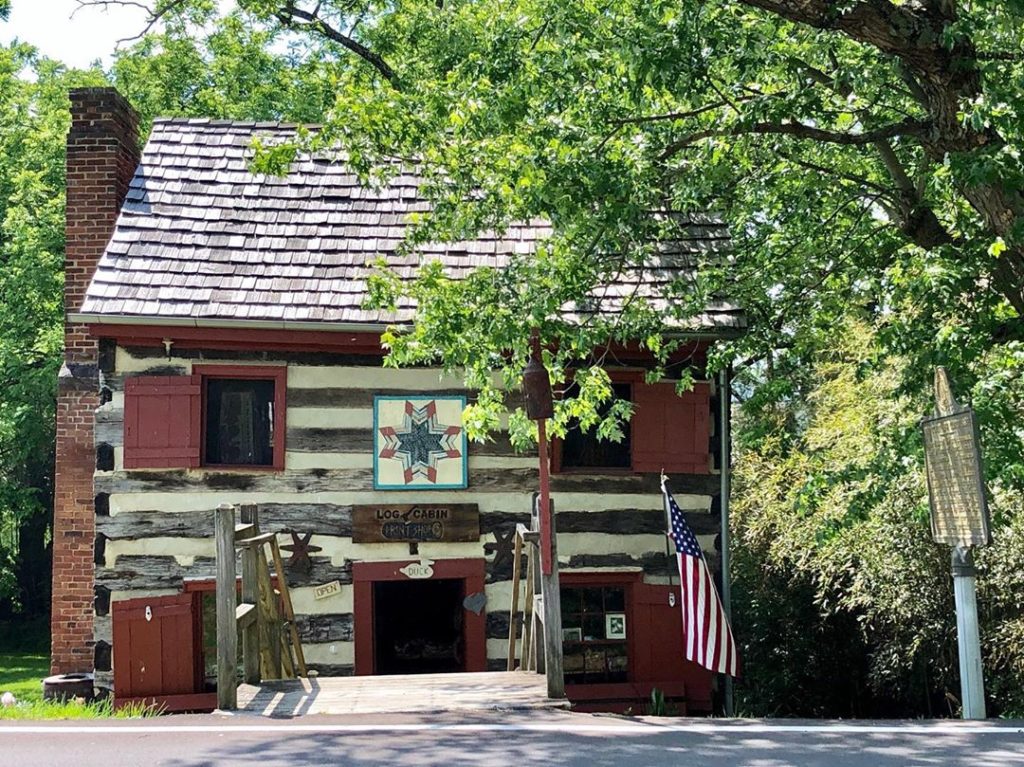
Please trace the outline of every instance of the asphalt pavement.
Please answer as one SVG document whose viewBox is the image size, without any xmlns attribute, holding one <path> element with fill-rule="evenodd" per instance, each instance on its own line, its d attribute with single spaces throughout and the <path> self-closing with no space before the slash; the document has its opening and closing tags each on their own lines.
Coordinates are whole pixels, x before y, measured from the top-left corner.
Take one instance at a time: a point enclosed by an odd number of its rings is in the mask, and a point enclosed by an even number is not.
<svg viewBox="0 0 1024 767">
<path fill-rule="evenodd" d="M 237 715 L 173 716 L 131 721 L 110 720 L 74 723 L 0 722 L 0 763 L 6 767 L 111 767 L 115 765 L 175 767 L 214 767 L 255 764 L 265 767 L 348 765 L 359 767 L 416 767 L 561 765 L 565 767 L 647 767 L 655 765 L 693 765 L 697 767 L 906 767 L 913 764 L 934 767 L 1024 767 L 1024 722 L 834 722 L 631 718 L 556 712 L 537 714 L 496 712 L 474 716 L 358 717 L 309 716 L 286 720 Z"/>
</svg>

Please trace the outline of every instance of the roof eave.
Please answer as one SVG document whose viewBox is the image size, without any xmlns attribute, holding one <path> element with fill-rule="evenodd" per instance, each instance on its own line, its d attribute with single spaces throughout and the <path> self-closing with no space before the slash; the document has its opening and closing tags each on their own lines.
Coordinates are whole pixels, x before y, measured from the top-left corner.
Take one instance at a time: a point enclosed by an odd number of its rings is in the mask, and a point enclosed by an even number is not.
<svg viewBox="0 0 1024 767">
<path fill-rule="evenodd" d="M 137 315 L 123 315 L 88 313 L 69 313 L 68 322 L 74 323 L 102 325 L 139 326 L 161 326 L 171 328 L 222 328 L 337 332 L 342 333 L 361 332 L 383 332 L 393 325 L 385 323 L 330 322 L 286 320 L 261 320 L 202 318 L 186 318 Z"/>
<path fill-rule="evenodd" d="M 95 325 L 140 326 L 176 328 L 227 328 L 257 330 L 316 331 L 335 333 L 369 332 L 380 333 L 399 327 L 409 327 L 410 323 L 350 322 L 328 322 L 289 320 L 259 320 L 216 318 L 199 318 L 89 313 L 68 313 L 68 323 Z M 715 341 L 741 337 L 747 332 L 747 327 L 723 326 L 716 328 L 704 328 L 692 330 L 679 329 L 666 331 L 665 335 L 670 338 Z"/>
</svg>

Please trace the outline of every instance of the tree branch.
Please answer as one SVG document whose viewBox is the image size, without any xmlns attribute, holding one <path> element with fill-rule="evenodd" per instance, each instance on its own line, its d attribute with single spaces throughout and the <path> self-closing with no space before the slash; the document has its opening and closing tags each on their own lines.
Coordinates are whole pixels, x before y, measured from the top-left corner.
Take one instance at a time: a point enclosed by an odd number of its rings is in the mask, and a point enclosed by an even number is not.
<svg viewBox="0 0 1024 767">
<path fill-rule="evenodd" d="M 897 56 L 912 55 L 913 44 L 907 42 L 915 37 L 907 32 L 922 26 L 922 19 L 906 6 L 898 6 L 887 0 L 868 0 L 856 2 L 840 11 L 832 0 L 740 0 L 745 4 L 776 14 L 794 22 L 820 29 L 840 31 L 853 39 L 870 44 L 882 51 Z"/>
<path fill-rule="evenodd" d="M 791 136 L 795 138 L 842 145 L 863 146 L 882 140 L 902 136 L 924 136 L 929 126 L 928 122 L 915 119 L 908 119 L 900 122 L 862 133 L 844 133 L 826 130 L 800 123 L 776 123 L 762 122 L 725 128 L 715 128 L 694 132 L 669 144 L 661 154 L 660 159 L 665 160 L 684 148 L 701 140 L 713 137 L 774 134 Z"/>
<path fill-rule="evenodd" d="M 1017 52 L 995 51 L 979 51 L 976 56 L 977 59 L 983 61 L 994 61 L 1017 62 L 1024 61 L 1024 54 Z"/>
<path fill-rule="evenodd" d="M 129 43 L 140 39 L 150 32 L 164 17 L 185 4 L 186 0 L 170 0 L 162 7 L 149 5 L 133 0 L 76 0 L 77 6 L 71 15 L 72 19 L 82 9 L 88 7 L 101 8 L 104 12 L 112 6 L 137 8 L 146 12 L 148 16 L 145 25 L 140 32 L 134 35 L 118 39 L 114 45 L 119 46 L 123 43 Z"/>
<path fill-rule="evenodd" d="M 945 226 L 939 220 L 931 206 L 924 200 L 924 190 L 920 183 L 915 184 L 904 168 L 888 139 L 880 138 L 871 143 L 878 153 L 882 162 L 897 188 L 898 196 L 888 195 L 895 208 L 883 201 L 879 201 L 897 222 L 902 233 L 918 246 L 927 249 L 951 243 L 954 239 Z M 836 81 L 826 73 L 804 62 L 800 61 L 807 73 L 817 82 L 833 89 L 844 98 L 849 98 L 853 92 L 849 86 Z M 900 67 L 912 89 L 916 83 L 905 67 Z M 862 183 L 869 184 L 865 178 Z"/>
<path fill-rule="evenodd" d="M 393 87 L 398 88 L 397 75 L 390 65 L 377 53 L 325 22 L 318 14 L 319 6 L 311 12 L 299 8 L 292 3 L 288 3 L 278 13 L 279 20 L 286 26 L 296 26 L 315 31 L 321 35 L 335 42 L 361 58 L 377 70 Z M 296 19 L 303 23 L 295 24 Z"/>
<path fill-rule="evenodd" d="M 613 125 L 618 125 L 635 124 L 664 121 L 679 120 L 695 117 L 728 105 L 725 101 L 711 104 L 688 111 L 659 114 L 616 119 L 609 121 Z"/>
<path fill-rule="evenodd" d="M 829 167 L 817 164 L 808 160 L 804 160 L 789 154 L 784 154 L 784 156 L 792 162 L 806 169 L 837 177 L 874 190 L 882 195 L 891 196 L 894 192 L 894 190 L 884 187 L 863 177 L 845 173 Z"/>
</svg>

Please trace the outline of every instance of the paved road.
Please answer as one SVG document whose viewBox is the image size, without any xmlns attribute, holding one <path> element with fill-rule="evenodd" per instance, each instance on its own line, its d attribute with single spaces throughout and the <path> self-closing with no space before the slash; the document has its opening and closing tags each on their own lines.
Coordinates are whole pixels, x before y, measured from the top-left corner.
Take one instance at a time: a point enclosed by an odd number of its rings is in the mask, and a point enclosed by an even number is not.
<svg viewBox="0 0 1024 767">
<path fill-rule="evenodd" d="M 562 765 L 566 767 L 648 767 L 659 765 L 782 767 L 905 767 L 913 764 L 934 767 L 1024 767 L 1024 723 L 840 723 L 630 719 L 563 713 L 532 715 L 499 713 L 474 717 L 304 718 L 292 720 L 263 719 L 250 716 L 178 716 L 140 721 L 69 724 L 0 722 L 0 763 L 14 767 L 112 767 L 119 764 L 170 767 L 208 767 L 247 764 L 275 767 L 350 765 L 357 767 L 418 767 Z"/>
</svg>

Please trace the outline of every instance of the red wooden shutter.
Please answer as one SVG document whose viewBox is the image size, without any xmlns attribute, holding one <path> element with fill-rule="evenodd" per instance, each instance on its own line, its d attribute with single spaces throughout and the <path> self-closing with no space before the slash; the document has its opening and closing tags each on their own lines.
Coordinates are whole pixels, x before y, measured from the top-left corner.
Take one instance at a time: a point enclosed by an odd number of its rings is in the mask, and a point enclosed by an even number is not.
<svg viewBox="0 0 1024 767">
<path fill-rule="evenodd" d="M 149 376 L 128 378 L 125 387 L 125 404 L 124 465 L 125 469 L 146 468 L 186 468 L 200 466 L 201 422 L 201 376 Z"/>
<path fill-rule="evenodd" d="M 691 391 L 677 395 L 674 383 L 638 384 L 633 385 L 633 398 L 635 409 L 632 425 L 633 470 L 639 472 L 656 472 L 663 469 L 668 473 L 710 474 L 709 440 L 710 436 L 710 384 L 697 382 Z"/>
<path fill-rule="evenodd" d="M 155 597 L 148 597 L 114 601 L 112 608 L 113 659 L 115 698 L 129 698 L 197 693 L 202 691 L 203 669 L 202 660 L 201 595 L 197 592 Z"/>
</svg>

